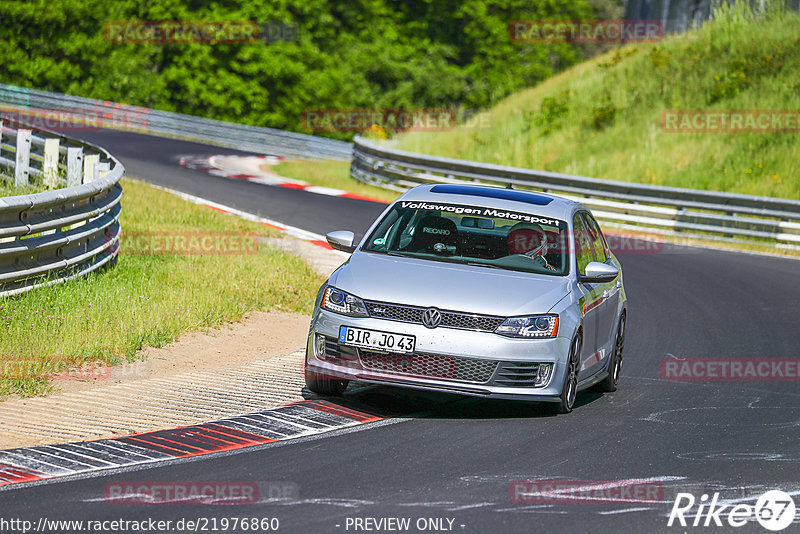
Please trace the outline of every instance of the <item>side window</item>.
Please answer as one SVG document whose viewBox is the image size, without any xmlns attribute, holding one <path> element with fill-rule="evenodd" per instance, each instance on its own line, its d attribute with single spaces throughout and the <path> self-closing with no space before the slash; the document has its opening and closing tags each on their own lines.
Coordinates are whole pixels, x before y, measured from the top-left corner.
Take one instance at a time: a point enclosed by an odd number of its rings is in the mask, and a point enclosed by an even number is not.
<svg viewBox="0 0 800 534">
<path fill-rule="evenodd" d="M 594 254 L 594 261 L 605 263 L 608 259 L 604 237 L 595 219 L 589 213 L 583 213 L 583 217 L 585 222 L 589 237 L 592 242 L 592 247 Z"/>
<path fill-rule="evenodd" d="M 585 274 L 585 269 L 587 264 L 594 260 L 593 258 L 590 239 L 586 228 L 580 214 L 576 214 L 573 222 L 575 237 L 576 256 L 578 271 L 581 274 Z"/>
</svg>

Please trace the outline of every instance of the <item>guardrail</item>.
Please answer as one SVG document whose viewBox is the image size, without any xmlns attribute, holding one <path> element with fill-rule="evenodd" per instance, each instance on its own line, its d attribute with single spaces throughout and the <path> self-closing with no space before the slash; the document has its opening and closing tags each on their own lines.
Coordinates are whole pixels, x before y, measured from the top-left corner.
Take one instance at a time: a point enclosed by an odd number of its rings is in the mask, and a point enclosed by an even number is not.
<svg viewBox="0 0 800 534">
<path fill-rule="evenodd" d="M 260 153 L 275 151 L 287 156 L 324 157 L 351 161 L 351 175 L 359 180 L 399 191 L 421 183 L 447 183 L 467 181 L 535 189 L 578 200 L 588 206 L 605 225 L 635 231 L 715 240 L 768 242 L 782 248 L 800 248 L 800 201 L 614 181 L 416 154 L 387 148 L 357 137 L 353 144 L 279 130 L 242 125 L 115 103 L 0 84 L 0 104 L 6 108 L 33 113 L 44 110 L 57 110 L 81 114 L 97 126 L 135 130 L 147 133 L 185 138 Z M 52 166 L 52 156 L 47 156 L 44 142 L 31 138 L 31 173 L 48 173 Z M 67 184 L 72 186 L 80 174 L 81 162 L 69 153 L 69 141 L 61 136 L 65 144 L 59 148 L 59 155 L 66 153 L 66 160 L 58 165 L 66 170 Z M 25 171 L 17 171 L 14 180 L 25 181 Z M 10 165 L 0 153 L 0 165 Z M 88 164 L 93 169 L 97 160 Z"/>
<path fill-rule="evenodd" d="M 62 282 L 86 274 L 116 261 L 119 245 L 122 188 L 119 182 L 125 170 L 120 162 L 103 149 L 92 144 L 74 140 L 49 131 L 5 128 L 0 120 L 0 180 L 13 181 L 18 188 L 28 187 L 30 178 L 40 176 L 41 185 L 51 187 L 68 186 L 38 193 L 0 198 L 0 296 L 10 296 L 43 286 Z"/>
<path fill-rule="evenodd" d="M 0 105 L 9 110 L 33 114 L 60 111 L 76 115 L 95 126 L 131 130 L 156 135 L 183 138 L 263 154 L 277 153 L 277 155 L 335 159 L 349 161 L 351 157 L 352 147 L 350 143 L 270 128 L 251 126 L 110 102 L 0 84 Z"/>
<path fill-rule="evenodd" d="M 556 194 L 582 202 L 607 226 L 642 232 L 725 241 L 766 241 L 780 248 L 797 248 L 800 243 L 800 201 L 793 200 L 606 180 L 418 154 L 387 148 L 356 136 L 350 175 L 364 182 L 396 190 L 402 190 L 424 183 L 458 183 L 471 182 L 528 188 Z"/>
</svg>

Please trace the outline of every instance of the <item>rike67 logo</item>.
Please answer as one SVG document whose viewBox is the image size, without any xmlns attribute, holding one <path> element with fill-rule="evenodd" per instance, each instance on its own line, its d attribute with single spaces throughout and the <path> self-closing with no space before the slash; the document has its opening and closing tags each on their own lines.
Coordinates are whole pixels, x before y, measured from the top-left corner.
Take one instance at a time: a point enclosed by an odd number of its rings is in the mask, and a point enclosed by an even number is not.
<svg viewBox="0 0 800 534">
<path fill-rule="evenodd" d="M 770 490 L 760 496 L 754 505 L 744 503 L 734 504 L 719 502 L 719 493 L 714 493 L 710 500 L 708 494 L 703 494 L 698 501 L 692 493 L 678 493 L 668 520 L 668 526 L 695 527 L 741 527 L 749 523 L 756 521 L 764 528 L 770 531 L 782 531 L 792 524 L 796 516 L 796 506 L 792 496 L 781 490 Z"/>
</svg>

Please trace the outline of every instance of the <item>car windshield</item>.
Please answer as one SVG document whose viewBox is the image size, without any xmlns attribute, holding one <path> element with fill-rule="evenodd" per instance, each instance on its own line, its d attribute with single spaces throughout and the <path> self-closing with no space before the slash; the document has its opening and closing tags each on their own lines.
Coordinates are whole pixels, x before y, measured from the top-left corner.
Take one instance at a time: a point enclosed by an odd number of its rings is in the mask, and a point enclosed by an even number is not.
<svg viewBox="0 0 800 534">
<path fill-rule="evenodd" d="M 517 271 L 559 276 L 567 275 L 569 268 L 569 247 L 561 245 L 567 243 L 567 222 L 530 213 L 517 212 L 494 208 L 452 204 L 400 201 L 383 217 L 362 247 L 363 251 L 413 257 L 445 262 L 477 265 Z"/>
</svg>

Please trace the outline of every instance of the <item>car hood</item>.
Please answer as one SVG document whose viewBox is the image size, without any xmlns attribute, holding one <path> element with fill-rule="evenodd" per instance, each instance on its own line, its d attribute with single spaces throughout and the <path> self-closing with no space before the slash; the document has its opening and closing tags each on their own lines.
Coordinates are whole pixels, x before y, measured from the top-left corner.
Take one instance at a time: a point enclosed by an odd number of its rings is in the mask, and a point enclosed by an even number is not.
<svg viewBox="0 0 800 534">
<path fill-rule="evenodd" d="M 569 278 L 518 272 L 412 258 L 403 258 L 358 251 L 330 277 L 329 284 L 364 299 L 488 315 L 509 316 L 547 312 L 570 291 Z"/>
</svg>

